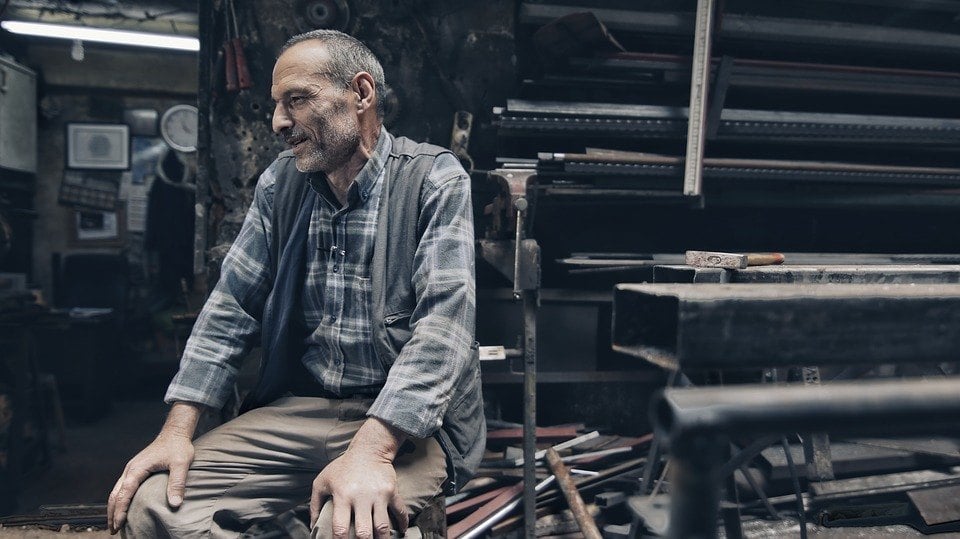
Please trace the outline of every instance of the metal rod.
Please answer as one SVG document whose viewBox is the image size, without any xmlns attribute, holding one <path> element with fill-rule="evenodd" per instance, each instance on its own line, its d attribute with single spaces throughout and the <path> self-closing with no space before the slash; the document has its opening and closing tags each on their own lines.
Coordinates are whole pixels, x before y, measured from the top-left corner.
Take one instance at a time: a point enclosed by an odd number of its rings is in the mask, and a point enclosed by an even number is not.
<svg viewBox="0 0 960 539">
<path fill-rule="evenodd" d="M 699 196 L 702 192 L 702 175 L 707 112 L 706 103 L 709 90 L 710 59 L 713 23 L 714 0 L 698 0 L 697 6 L 690 97 L 683 193 L 689 196 Z"/>
<path fill-rule="evenodd" d="M 535 538 L 536 511 L 536 498 L 534 487 L 536 472 L 536 461 L 535 457 L 536 449 L 536 324 L 539 300 L 537 290 L 525 290 L 523 294 L 524 333 L 525 339 L 524 350 L 525 354 L 524 369 L 524 433 L 523 446 L 524 468 L 524 517 L 526 537 L 530 539 Z"/>
<path fill-rule="evenodd" d="M 487 520 L 468 532 L 459 537 L 461 539 L 472 539 L 478 536 L 494 525 L 515 509 L 519 504 L 520 500 L 515 500 L 498 511 Z M 548 486 L 555 480 L 555 476 L 551 475 L 546 478 L 538 484 L 535 485 L 532 490 L 536 493 L 540 492 Z"/>
<path fill-rule="evenodd" d="M 589 514 L 566 466 L 559 455 L 552 447 L 546 451 L 546 458 L 573 515 L 582 533 L 586 539 L 601 539 L 601 535 L 593 519 Z"/>
</svg>

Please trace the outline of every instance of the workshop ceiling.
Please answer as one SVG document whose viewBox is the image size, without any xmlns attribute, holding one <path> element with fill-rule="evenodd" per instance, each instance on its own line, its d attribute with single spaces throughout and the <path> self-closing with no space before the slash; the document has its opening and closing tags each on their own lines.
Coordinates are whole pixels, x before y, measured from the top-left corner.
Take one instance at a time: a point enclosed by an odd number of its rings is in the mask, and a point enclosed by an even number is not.
<svg viewBox="0 0 960 539">
<path fill-rule="evenodd" d="M 2 15 L 2 19 L 77 25 L 181 35 L 197 37 L 198 33 L 198 8 L 196 0 L 147 0 L 143 1 L 97 0 L 74 1 L 68 0 L 9 0 Z"/>
</svg>

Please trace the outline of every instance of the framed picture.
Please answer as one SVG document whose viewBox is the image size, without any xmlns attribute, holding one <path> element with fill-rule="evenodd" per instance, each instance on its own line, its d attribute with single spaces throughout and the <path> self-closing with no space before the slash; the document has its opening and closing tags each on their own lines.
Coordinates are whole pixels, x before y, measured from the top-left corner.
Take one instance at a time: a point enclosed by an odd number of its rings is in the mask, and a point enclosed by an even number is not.
<svg viewBox="0 0 960 539">
<path fill-rule="evenodd" d="M 123 246 L 125 233 L 125 213 L 122 207 L 118 207 L 115 211 L 81 210 L 74 210 L 71 215 L 73 232 L 70 244 L 77 246 Z"/>
<path fill-rule="evenodd" d="M 129 168 L 130 160 L 130 142 L 129 127 L 124 124 L 92 124 L 72 123 L 67 125 L 67 167 L 74 169 L 98 169 L 125 170 Z"/>
</svg>

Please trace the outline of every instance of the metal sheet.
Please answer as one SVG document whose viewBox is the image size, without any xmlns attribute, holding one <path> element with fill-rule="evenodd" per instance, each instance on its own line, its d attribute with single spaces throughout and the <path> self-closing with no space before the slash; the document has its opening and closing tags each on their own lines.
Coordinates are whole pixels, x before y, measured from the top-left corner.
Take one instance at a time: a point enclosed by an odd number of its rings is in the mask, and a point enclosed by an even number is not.
<svg viewBox="0 0 960 539">
<path fill-rule="evenodd" d="M 804 284 L 620 284 L 614 290 L 613 347 L 616 351 L 642 358 L 670 369 L 748 368 L 805 365 L 833 365 L 957 360 L 960 340 L 960 284 L 921 285 L 877 285 L 839 284 L 827 286 Z"/>
<path fill-rule="evenodd" d="M 946 264 L 896 264 L 862 265 L 835 264 L 825 265 L 799 264 L 794 265 L 787 264 L 778 266 L 749 267 L 741 270 L 725 270 L 718 268 L 698 268 L 682 265 L 662 265 L 654 267 L 654 283 L 678 283 L 711 282 L 719 283 L 820 284 L 937 284 L 960 283 L 960 265 Z"/>
<path fill-rule="evenodd" d="M 907 495 L 916 508 L 927 525 L 941 524 L 960 520 L 960 486 L 949 486 L 939 488 L 909 491 Z"/>
</svg>

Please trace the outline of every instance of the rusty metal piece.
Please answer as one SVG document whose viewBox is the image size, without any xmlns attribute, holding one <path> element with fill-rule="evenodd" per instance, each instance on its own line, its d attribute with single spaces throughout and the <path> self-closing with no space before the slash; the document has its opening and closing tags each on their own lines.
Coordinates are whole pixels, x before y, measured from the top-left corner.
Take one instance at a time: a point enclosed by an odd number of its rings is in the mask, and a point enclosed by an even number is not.
<svg viewBox="0 0 960 539">
<path fill-rule="evenodd" d="M 505 517 L 518 506 L 521 500 L 517 496 L 524 491 L 523 483 L 519 483 L 482 507 L 467 518 L 447 528 L 447 535 L 453 539 L 472 539 L 478 537 Z M 555 478 L 552 474 L 532 488 L 535 493 L 540 492 L 554 482 Z"/>
<path fill-rule="evenodd" d="M 926 524 L 931 526 L 960 520 L 960 486 L 949 486 L 939 488 L 909 491 L 907 495 L 920 514 Z"/>
<path fill-rule="evenodd" d="M 445 512 L 448 520 L 455 518 L 462 514 L 469 512 L 496 498 L 511 488 L 507 486 L 494 489 L 481 494 L 475 495 L 446 507 Z"/>
<path fill-rule="evenodd" d="M 562 492 L 584 536 L 588 539 L 603 539 L 593 519 L 587 511 L 584 503 L 572 479 L 566 466 L 561 459 L 560 455 L 551 447 L 546 452 L 546 458 Z"/>
</svg>

